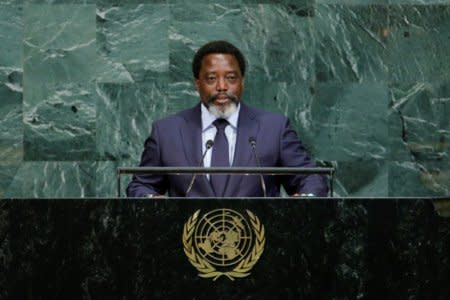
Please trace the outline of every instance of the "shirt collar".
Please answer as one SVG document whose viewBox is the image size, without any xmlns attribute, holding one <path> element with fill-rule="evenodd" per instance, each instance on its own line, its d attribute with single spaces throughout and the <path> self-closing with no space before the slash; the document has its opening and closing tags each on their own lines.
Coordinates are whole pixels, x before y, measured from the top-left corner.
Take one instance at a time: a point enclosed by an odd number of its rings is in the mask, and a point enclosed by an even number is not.
<svg viewBox="0 0 450 300">
<path fill-rule="evenodd" d="M 217 118 L 217 117 L 210 113 L 206 106 L 202 103 L 201 104 L 201 111 L 202 127 L 202 131 L 208 129 Z M 232 127 L 237 128 L 237 124 L 239 115 L 240 108 L 240 104 L 238 104 L 236 110 L 227 120 Z"/>
</svg>

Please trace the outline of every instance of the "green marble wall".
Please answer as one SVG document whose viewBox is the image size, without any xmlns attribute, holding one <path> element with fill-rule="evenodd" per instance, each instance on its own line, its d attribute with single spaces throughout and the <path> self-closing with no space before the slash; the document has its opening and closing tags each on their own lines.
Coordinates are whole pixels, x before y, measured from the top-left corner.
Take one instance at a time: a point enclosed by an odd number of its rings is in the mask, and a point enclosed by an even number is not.
<svg viewBox="0 0 450 300">
<path fill-rule="evenodd" d="M 245 0 L 219 1 L 147 0 L 7 0 L 0 3 L 0 197 L 109 197 L 115 194 L 115 167 L 133 166 L 138 163 L 143 144 L 153 120 L 195 104 L 198 100 L 191 78 L 190 61 L 197 48 L 209 40 L 226 39 L 240 47 L 246 55 L 249 64 L 244 102 L 288 115 L 316 160 L 332 163 L 337 169 L 336 189 L 339 196 L 427 196 L 450 195 L 450 0 L 289 0 L 267 1 Z"/>
</svg>

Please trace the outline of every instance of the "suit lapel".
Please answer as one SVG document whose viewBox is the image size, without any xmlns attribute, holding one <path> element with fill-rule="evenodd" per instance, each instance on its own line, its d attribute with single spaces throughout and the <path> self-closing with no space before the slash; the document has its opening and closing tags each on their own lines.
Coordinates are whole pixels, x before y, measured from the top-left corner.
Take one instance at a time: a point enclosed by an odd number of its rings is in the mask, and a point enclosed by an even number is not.
<svg viewBox="0 0 450 300">
<path fill-rule="evenodd" d="M 196 167 L 200 165 L 202 157 L 202 135 L 201 112 L 201 108 L 200 103 L 191 109 L 186 111 L 183 115 L 185 122 L 185 126 L 180 127 L 180 133 L 184 148 L 185 155 L 189 166 Z M 209 182 L 206 176 L 202 175 L 198 175 L 194 187 L 197 185 L 201 188 L 206 197 L 213 197 L 214 193 Z"/>
<path fill-rule="evenodd" d="M 193 166 L 198 166 L 200 162 L 201 158 L 201 125 L 200 106 L 198 105 L 182 114 L 185 121 L 185 125 L 180 127 L 180 133 L 184 148 L 186 158 L 188 165 Z"/>
<path fill-rule="evenodd" d="M 236 144 L 234 156 L 233 167 L 241 167 L 253 165 L 252 160 L 254 160 L 249 140 L 250 137 L 256 137 L 259 130 L 259 123 L 253 110 L 241 102 L 241 106 L 239 115 Z M 237 195 L 240 184 L 243 179 L 243 175 L 231 175 L 228 182 L 225 192 L 225 196 Z"/>
</svg>

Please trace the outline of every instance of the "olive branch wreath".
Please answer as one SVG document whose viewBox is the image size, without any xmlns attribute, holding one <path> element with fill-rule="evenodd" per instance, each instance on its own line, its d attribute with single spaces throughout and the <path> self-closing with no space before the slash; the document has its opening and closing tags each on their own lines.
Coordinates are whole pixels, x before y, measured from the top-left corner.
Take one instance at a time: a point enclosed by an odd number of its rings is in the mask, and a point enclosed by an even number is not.
<svg viewBox="0 0 450 300">
<path fill-rule="evenodd" d="M 265 244 L 265 231 L 264 227 L 253 213 L 248 210 L 245 210 L 249 216 L 251 225 L 256 237 L 254 246 L 250 254 L 241 261 L 240 261 L 238 265 L 228 272 L 222 272 L 218 271 L 206 260 L 201 258 L 195 251 L 193 244 L 193 235 L 200 211 L 198 209 L 188 220 L 184 225 L 182 238 L 184 251 L 190 262 L 200 273 L 199 276 L 203 278 L 213 278 L 213 282 L 223 275 L 234 281 L 235 278 L 243 278 L 250 275 L 250 271 L 262 255 Z"/>
</svg>

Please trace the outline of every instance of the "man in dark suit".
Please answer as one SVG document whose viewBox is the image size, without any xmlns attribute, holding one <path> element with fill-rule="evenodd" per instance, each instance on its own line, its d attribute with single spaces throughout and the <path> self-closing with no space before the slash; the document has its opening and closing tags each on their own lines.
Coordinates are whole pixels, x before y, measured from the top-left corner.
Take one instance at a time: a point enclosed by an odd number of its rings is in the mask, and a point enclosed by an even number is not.
<svg viewBox="0 0 450 300">
<path fill-rule="evenodd" d="M 146 140 L 140 166 L 153 166 L 182 167 L 203 165 L 207 167 L 213 166 L 256 167 L 257 163 L 250 143 L 257 143 L 256 149 L 262 167 L 315 167 L 314 162 L 310 159 L 286 117 L 281 115 L 249 107 L 240 100 L 244 86 L 245 60 L 239 49 L 225 41 L 214 41 L 202 46 L 195 55 L 192 65 L 196 88 L 202 101 L 194 107 L 154 122 L 150 137 Z M 197 176 L 191 189 L 188 189 L 192 176 L 180 175 L 135 175 L 127 188 L 127 196 L 132 197 L 149 197 L 163 195 L 168 191 L 169 196 L 182 197 L 246 197 L 263 196 L 263 189 L 259 176 L 223 175 Z M 318 175 L 264 176 L 267 196 L 279 196 L 281 183 L 289 195 L 327 196 L 328 189 L 324 178 Z M 207 141 L 214 141 L 212 148 L 208 150 L 211 143 Z M 202 153 L 206 154 L 202 162 Z"/>
</svg>

